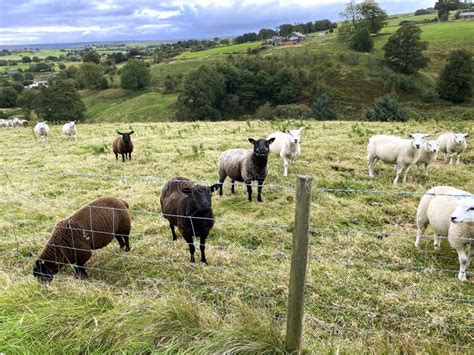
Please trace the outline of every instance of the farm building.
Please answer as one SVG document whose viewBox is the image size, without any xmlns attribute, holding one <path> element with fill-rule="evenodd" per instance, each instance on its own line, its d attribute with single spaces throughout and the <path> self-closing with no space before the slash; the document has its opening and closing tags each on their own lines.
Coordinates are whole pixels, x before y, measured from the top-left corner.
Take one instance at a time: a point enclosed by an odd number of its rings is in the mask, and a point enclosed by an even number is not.
<svg viewBox="0 0 474 355">
<path fill-rule="evenodd" d="M 303 34 L 299 32 L 293 32 L 289 34 L 286 39 L 289 41 L 293 41 L 294 43 L 298 43 L 304 40 L 306 40 L 306 35 Z"/>
<path fill-rule="evenodd" d="M 267 44 L 276 45 L 282 45 L 286 38 L 278 36 L 273 36 L 272 38 L 267 40 Z"/>
<path fill-rule="evenodd" d="M 459 15 L 459 19 L 468 20 L 473 20 L 474 18 L 474 11 L 470 11 L 468 12 L 464 12 L 460 14 Z"/>
</svg>

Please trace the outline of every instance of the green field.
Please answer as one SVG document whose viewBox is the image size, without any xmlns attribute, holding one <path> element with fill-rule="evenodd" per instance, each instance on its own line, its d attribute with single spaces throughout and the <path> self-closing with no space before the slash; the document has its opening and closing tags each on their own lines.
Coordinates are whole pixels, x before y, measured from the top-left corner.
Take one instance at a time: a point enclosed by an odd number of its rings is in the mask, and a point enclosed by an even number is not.
<svg viewBox="0 0 474 355">
<path fill-rule="evenodd" d="M 11 353 L 156 352 L 255 353 L 283 351 L 291 244 L 295 199 L 294 186 L 296 173 L 312 174 L 315 188 L 346 188 L 422 192 L 435 185 L 446 184 L 474 192 L 474 150 L 470 149 L 462 157 L 463 164 L 454 167 L 436 161 L 429 177 L 411 174 L 407 185 L 392 187 L 393 166 L 379 164 L 379 176 L 372 181 L 366 177 L 366 144 L 369 136 L 380 132 L 404 136 L 412 132 L 431 132 L 435 135 L 446 130 L 473 130 L 470 121 L 378 124 L 342 122 L 244 122 L 230 121 L 220 123 L 185 123 L 79 124 L 78 142 L 68 141 L 60 135 L 60 126 L 53 126 L 46 146 L 34 140 L 32 128 L 0 129 L 0 140 L 9 142 L 9 149 L 1 151 L 0 251 L 0 352 Z M 456 279 L 458 264 L 456 252 L 443 240 L 441 250 L 433 250 L 431 236 L 426 237 L 420 250 L 415 248 L 415 210 L 420 197 L 411 195 L 329 192 L 315 190 L 312 199 L 310 255 L 306 294 L 303 348 L 315 353 L 468 353 L 472 350 L 474 319 L 472 304 L 474 293 L 473 273 L 464 284 Z M 304 125 L 302 153 L 287 179 L 283 178 L 280 158 L 270 157 L 263 203 L 247 202 L 244 186 L 238 186 L 233 196 L 226 185 L 224 196 L 212 198 L 216 221 L 207 243 L 208 266 L 190 265 L 187 244 L 180 238 L 174 245 L 166 222 L 160 215 L 159 195 L 162 184 L 157 178 L 169 178 L 179 175 L 210 183 L 217 180 L 217 160 L 222 151 L 234 147 L 251 148 L 246 138 L 266 136 L 269 132 Z M 131 253 L 120 252 L 116 242 L 97 252 L 88 263 L 89 280 L 76 281 L 69 267 L 65 267 L 49 287 L 38 285 L 31 273 L 35 258 L 47 241 L 55 223 L 98 196 L 117 196 L 129 202 L 132 216 Z M 131 162 L 116 161 L 110 149 L 116 129 L 134 129 L 135 151 Z M 377 239 L 379 233 L 386 233 L 387 238 Z M 118 111 L 128 110 L 125 103 Z"/>
<path fill-rule="evenodd" d="M 176 59 L 188 59 L 205 58 L 235 53 L 245 52 L 249 49 L 259 47 L 262 43 L 260 40 L 255 42 L 251 42 L 238 44 L 227 46 L 218 47 L 202 51 L 192 52 L 186 52 L 181 54 L 176 57 Z"/>
</svg>

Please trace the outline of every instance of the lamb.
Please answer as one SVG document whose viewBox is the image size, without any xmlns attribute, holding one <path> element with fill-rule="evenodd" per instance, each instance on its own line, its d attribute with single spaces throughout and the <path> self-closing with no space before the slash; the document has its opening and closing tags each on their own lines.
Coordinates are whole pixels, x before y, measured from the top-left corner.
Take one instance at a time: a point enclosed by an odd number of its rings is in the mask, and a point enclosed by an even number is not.
<svg viewBox="0 0 474 355">
<path fill-rule="evenodd" d="M 450 164 L 454 164 L 454 159 L 454 155 L 456 155 L 456 162 L 455 164 L 459 164 L 460 160 L 460 154 L 467 149 L 467 145 L 466 138 L 470 135 L 466 133 L 459 133 L 449 132 L 443 134 L 439 136 L 437 140 L 439 144 L 439 151 L 445 153 L 445 161 L 448 161 L 449 157 Z"/>
<path fill-rule="evenodd" d="M 426 176 L 428 176 L 428 171 L 431 164 L 436 160 L 439 147 L 439 143 L 436 141 L 425 141 L 421 149 L 419 158 L 416 162 L 417 167 L 417 171 L 420 170 L 420 167 L 424 166 L 424 171 Z"/>
<path fill-rule="evenodd" d="M 417 236 L 415 244 L 416 248 L 420 247 L 421 239 L 428 225 L 431 225 L 434 231 L 434 248 L 439 249 L 440 247 L 441 237 L 447 237 L 450 224 L 450 217 L 454 210 L 457 203 L 462 196 L 470 195 L 468 192 L 447 186 L 436 186 L 427 191 L 421 199 L 417 211 Z"/>
<path fill-rule="evenodd" d="M 92 250 L 103 248 L 115 237 L 119 243 L 120 247 L 126 251 L 130 251 L 129 238 L 131 223 L 127 203 L 117 198 L 105 197 L 96 200 L 83 207 L 67 218 L 59 222 L 56 226 L 50 239 L 36 261 L 33 270 L 33 275 L 41 281 L 50 282 L 64 265 L 72 264 L 77 278 L 83 279 L 87 277 L 84 265 L 92 255 Z"/>
<path fill-rule="evenodd" d="M 200 237 L 201 262 L 207 264 L 205 253 L 205 243 L 208 235 L 214 224 L 211 195 L 221 185 L 215 184 L 209 187 L 197 185 L 187 178 L 177 176 L 168 181 L 162 189 L 160 198 L 160 202 L 163 215 L 169 222 L 172 233 L 173 241 L 177 240 L 175 229 L 176 225 L 188 244 L 191 257 L 190 262 L 194 264 L 195 260 L 194 254 L 195 250 L 193 237 Z"/>
<path fill-rule="evenodd" d="M 452 248 L 457 250 L 460 267 L 458 278 L 461 281 L 466 281 L 467 271 L 468 270 L 471 258 L 474 254 L 474 194 L 457 201 L 456 207 L 451 216 L 451 222 L 449 230 L 448 240 Z"/>
<path fill-rule="evenodd" d="M 396 164 L 396 176 L 393 182 L 395 186 L 398 182 L 400 175 L 403 175 L 403 183 L 406 183 L 410 164 L 414 163 L 419 159 L 421 147 L 424 143 L 424 138 L 430 135 L 427 134 L 414 133 L 409 135 L 409 139 L 405 139 L 394 136 L 386 135 L 377 135 L 370 138 L 367 148 L 368 154 L 368 171 L 370 179 L 374 177 L 374 166 L 378 160 L 391 164 Z"/>
<path fill-rule="evenodd" d="M 28 125 L 29 124 L 28 120 L 23 119 L 21 120 L 20 121 L 20 125 L 24 127 Z"/>
<path fill-rule="evenodd" d="M 77 141 L 77 130 L 76 126 L 75 121 L 71 121 L 63 125 L 62 130 L 62 131 L 66 137 L 70 138 L 74 138 L 75 141 Z"/>
<path fill-rule="evenodd" d="M 13 126 L 15 127 L 19 127 L 21 124 L 21 120 L 16 117 L 15 116 L 12 120 Z"/>
<path fill-rule="evenodd" d="M 46 142 L 47 140 L 47 136 L 49 132 L 49 127 L 46 122 L 46 121 L 42 122 L 38 122 L 35 126 L 34 131 L 36 135 L 42 142 Z"/>
<path fill-rule="evenodd" d="M 270 147 L 270 152 L 280 156 L 284 163 L 284 177 L 288 176 L 288 169 L 289 159 L 293 164 L 296 159 L 300 154 L 301 150 L 300 145 L 301 141 L 300 137 L 302 130 L 303 132 L 304 126 L 296 130 L 287 130 L 285 133 L 281 132 L 277 132 L 270 134 L 266 139 L 275 138 L 274 142 Z"/>
<path fill-rule="evenodd" d="M 131 139 L 130 135 L 134 133 L 134 131 L 132 131 L 128 133 L 122 133 L 118 131 L 116 132 L 122 137 L 116 137 L 114 141 L 113 142 L 113 151 L 116 157 L 116 161 L 118 158 L 118 154 L 121 154 L 124 163 L 127 156 L 128 153 L 128 155 L 129 160 L 131 160 L 131 156 L 134 147 L 132 142 Z"/>
<path fill-rule="evenodd" d="M 258 202 L 262 202 L 261 194 L 264 181 L 268 173 L 268 169 L 267 165 L 270 145 L 275 141 L 275 137 L 267 140 L 263 139 L 255 140 L 249 137 L 249 142 L 254 145 L 254 150 L 232 149 L 223 152 L 219 159 L 219 173 L 220 193 L 221 197 L 223 193 L 223 183 L 228 175 L 231 180 L 231 192 L 234 193 L 235 181 L 243 182 L 247 185 L 248 200 L 252 202 L 252 181 L 257 180 L 258 184 Z"/>
</svg>

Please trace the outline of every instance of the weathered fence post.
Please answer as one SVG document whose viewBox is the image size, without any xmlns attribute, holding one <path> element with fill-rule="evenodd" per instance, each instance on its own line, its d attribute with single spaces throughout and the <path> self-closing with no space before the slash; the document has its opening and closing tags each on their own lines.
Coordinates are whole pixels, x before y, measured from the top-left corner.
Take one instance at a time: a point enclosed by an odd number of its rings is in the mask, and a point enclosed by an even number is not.
<svg viewBox="0 0 474 355">
<path fill-rule="evenodd" d="M 311 196 L 312 176 L 304 176 L 298 175 L 297 180 L 295 221 L 293 236 L 293 246 L 290 275 L 287 317 L 286 340 L 286 347 L 288 351 L 292 352 L 300 350 L 303 323 L 304 303 L 304 289 L 306 276 L 308 249 L 308 240 L 310 216 Z"/>
</svg>

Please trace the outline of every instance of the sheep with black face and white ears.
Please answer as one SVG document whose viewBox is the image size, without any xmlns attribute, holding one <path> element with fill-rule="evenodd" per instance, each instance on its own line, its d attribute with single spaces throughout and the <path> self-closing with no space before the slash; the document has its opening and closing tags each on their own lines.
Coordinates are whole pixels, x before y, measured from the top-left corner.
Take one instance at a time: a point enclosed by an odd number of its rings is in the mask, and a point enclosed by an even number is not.
<svg viewBox="0 0 474 355">
<path fill-rule="evenodd" d="M 73 264 L 77 278 L 86 278 L 87 274 L 84 265 L 92 255 L 92 251 L 107 246 L 115 237 L 119 243 L 120 247 L 126 251 L 130 251 L 129 238 L 131 223 L 127 203 L 117 198 L 111 197 L 104 197 L 96 200 L 83 207 L 67 218 L 59 222 L 56 226 L 50 239 L 36 261 L 33 270 L 33 275 L 43 281 L 50 282 L 64 265 Z"/>
<path fill-rule="evenodd" d="M 227 176 L 231 179 L 231 192 L 234 193 L 235 191 L 234 185 L 236 181 L 246 183 L 248 195 L 248 200 L 252 202 L 252 181 L 257 181 L 258 185 L 258 201 L 262 202 L 261 194 L 264 181 L 268 173 L 268 157 L 270 150 L 270 146 L 275 140 L 275 138 L 265 139 L 261 139 L 255 140 L 249 137 L 249 142 L 254 145 L 254 150 L 234 149 L 228 150 L 222 153 L 219 159 L 219 172 L 220 194 L 223 195 L 223 184 Z"/>
<path fill-rule="evenodd" d="M 127 133 L 124 133 L 117 131 L 118 134 L 122 136 L 116 137 L 114 141 L 113 142 L 113 151 L 116 157 L 117 160 L 120 153 L 122 157 L 122 161 L 124 162 L 128 155 L 128 159 L 131 160 L 131 155 L 133 151 L 134 147 L 133 142 L 132 144 L 131 135 L 135 132 L 133 131 Z"/>
<path fill-rule="evenodd" d="M 205 254 L 205 243 L 209 233 L 214 224 L 214 219 L 211 200 L 212 194 L 219 187 L 219 183 L 208 187 L 198 185 L 186 178 L 177 176 L 169 180 L 162 189 L 160 198 L 160 202 L 163 215 L 169 222 L 172 233 L 173 241 L 177 240 L 175 229 L 176 226 L 188 244 L 191 257 L 190 262 L 194 264 L 195 260 L 194 254 L 195 250 L 194 241 L 193 237 L 200 237 L 201 262 L 207 264 L 207 260 Z"/>
<path fill-rule="evenodd" d="M 370 179 L 374 177 L 374 167 L 377 161 L 380 160 L 386 163 L 396 165 L 396 175 L 393 184 L 396 185 L 401 175 L 403 175 L 403 182 L 406 183 L 410 165 L 416 162 L 420 155 L 421 148 L 424 143 L 424 138 L 430 135 L 428 134 L 424 134 L 416 133 L 408 135 L 409 139 L 404 139 L 399 137 L 388 135 L 377 135 L 370 138 L 367 148 L 368 156 L 368 171 Z"/>
<path fill-rule="evenodd" d="M 439 136 L 437 140 L 439 144 L 439 151 L 445 154 L 445 161 L 449 161 L 450 164 L 459 164 L 460 160 L 460 154 L 464 152 L 467 148 L 467 144 L 466 139 L 469 135 L 468 133 L 459 133 L 449 132 L 443 134 Z"/>
<path fill-rule="evenodd" d="M 288 171 L 289 159 L 293 164 L 301 152 L 301 146 L 300 148 L 301 139 L 300 137 L 304 127 L 294 130 L 288 130 L 285 132 L 275 132 L 271 134 L 266 139 L 275 138 L 275 140 L 270 146 L 270 151 L 275 154 L 281 157 L 284 163 L 284 177 L 288 176 Z"/>
</svg>

